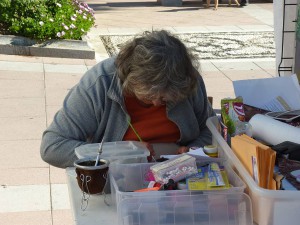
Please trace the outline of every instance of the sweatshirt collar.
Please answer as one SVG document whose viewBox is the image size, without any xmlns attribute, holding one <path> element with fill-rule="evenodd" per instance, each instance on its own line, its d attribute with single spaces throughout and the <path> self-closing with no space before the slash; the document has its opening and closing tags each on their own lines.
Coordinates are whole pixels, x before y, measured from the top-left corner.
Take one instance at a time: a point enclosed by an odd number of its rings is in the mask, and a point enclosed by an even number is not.
<svg viewBox="0 0 300 225">
<path fill-rule="evenodd" d="M 112 79 L 110 86 L 107 93 L 108 97 L 122 105 L 124 105 L 123 95 L 121 83 L 119 78 L 118 77 L 117 73 L 115 72 Z"/>
</svg>

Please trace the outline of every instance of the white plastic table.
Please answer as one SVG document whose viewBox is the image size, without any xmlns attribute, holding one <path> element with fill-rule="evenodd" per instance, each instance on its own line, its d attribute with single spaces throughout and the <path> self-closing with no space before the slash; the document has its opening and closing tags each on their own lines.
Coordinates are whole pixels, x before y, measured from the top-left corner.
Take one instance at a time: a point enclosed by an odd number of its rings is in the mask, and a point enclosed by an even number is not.
<svg viewBox="0 0 300 225">
<path fill-rule="evenodd" d="M 68 188 L 69 192 L 70 203 L 75 225 L 97 225 L 101 224 L 108 225 L 114 225 L 118 224 L 118 218 L 116 208 L 116 206 L 109 206 L 105 204 L 104 200 L 105 196 L 101 195 L 91 195 L 89 199 L 88 205 L 85 211 L 81 211 L 81 206 L 82 192 L 79 187 L 77 183 L 76 176 L 75 167 L 70 167 L 66 169 L 67 181 Z M 155 157 L 159 157 L 160 154 L 175 154 L 178 147 L 178 145 L 170 143 L 157 143 L 152 146 L 157 153 Z M 111 202 L 110 194 L 106 195 L 107 202 Z"/>
<path fill-rule="evenodd" d="M 109 206 L 105 204 L 104 199 L 105 197 L 109 203 L 111 201 L 109 193 L 106 197 L 103 195 L 90 195 L 87 208 L 83 211 L 81 210 L 81 206 L 82 192 L 78 186 L 76 178 L 75 167 L 70 167 L 66 169 L 68 191 L 69 189 L 69 196 L 70 200 L 71 210 L 73 214 L 74 222 L 75 225 L 97 225 L 101 224 L 106 225 L 117 225 L 117 214 L 115 206 Z"/>
</svg>

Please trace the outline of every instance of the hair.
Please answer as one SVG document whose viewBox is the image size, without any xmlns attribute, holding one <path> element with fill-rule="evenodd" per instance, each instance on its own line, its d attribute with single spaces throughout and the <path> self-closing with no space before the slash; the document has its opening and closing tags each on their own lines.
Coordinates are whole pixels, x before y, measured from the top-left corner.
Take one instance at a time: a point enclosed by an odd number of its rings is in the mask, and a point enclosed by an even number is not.
<svg viewBox="0 0 300 225">
<path fill-rule="evenodd" d="M 199 74 L 195 68 L 198 68 L 198 64 L 195 56 L 191 54 L 190 50 L 177 38 L 164 30 L 159 31 L 145 32 L 141 36 L 137 36 L 123 45 L 116 59 L 116 65 L 119 78 L 120 78 L 123 90 L 127 95 L 146 96 L 150 97 L 158 96 L 159 94 L 163 94 L 176 102 L 182 100 L 195 91 L 197 87 L 197 77 Z"/>
</svg>

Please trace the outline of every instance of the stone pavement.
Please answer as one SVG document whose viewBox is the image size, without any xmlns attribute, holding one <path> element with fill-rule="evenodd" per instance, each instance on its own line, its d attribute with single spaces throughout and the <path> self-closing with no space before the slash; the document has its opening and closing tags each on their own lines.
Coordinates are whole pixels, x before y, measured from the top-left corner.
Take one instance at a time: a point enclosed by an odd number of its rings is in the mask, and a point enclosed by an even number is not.
<svg viewBox="0 0 300 225">
<path fill-rule="evenodd" d="M 51 122 L 55 112 L 60 108 L 63 100 L 69 89 L 78 82 L 85 71 L 95 64 L 97 60 L 72 59 L 16 56 L 12 55 L 0 55 L 0 154 L 0 167 L 2 172 L 0 176 L 0 217 L 1 225 L 69 225 L 74 224 L 70 207 L 65 171 L 48 165 L 40 159 L 39 148 L 42 132 Z M 94 0 L 89 0 L 90 6 L 96 9 L 96 14 L 98 29 L 89 35 L 91 39 L 101 34 L 121 34 L 127 32 L 135 32 L 154 27 L 186 32 L 227 30 L 225 31 L 248 30 L 256 30 L 269 31 L 273 29 L 273 20 L 272 3 L 252 3 L 248 6 L 243 8 L 220 6 L 218 10 L 204 9 L 201 2 L 184 3 L 182 7 L 159 7 L 156 2 L 144 1 L 136 2 L 132 0 L 122 1 L 111 0 L 106 2 Z M 221 98 L 234 97 L 232 81 L 242 79 L 264 78 L 276 76 L 275 58 L 263 59 L 210 60 L 201 61 L 202 72 L 209 96 L 214 96 L 214 108 L 220 108 L 219 102 Z M 104 49 L 98 52 L 99 59 L 108 57 Z"/>
</svg>

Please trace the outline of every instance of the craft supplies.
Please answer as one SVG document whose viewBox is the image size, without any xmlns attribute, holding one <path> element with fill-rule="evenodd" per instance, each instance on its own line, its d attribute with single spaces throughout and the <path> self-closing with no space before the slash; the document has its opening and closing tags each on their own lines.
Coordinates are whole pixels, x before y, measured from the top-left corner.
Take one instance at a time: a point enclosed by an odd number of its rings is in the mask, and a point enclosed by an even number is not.
<svg viewBox="0 0 300 225">
<path fill-rule="evenodd" d="M 204 153 L 209 156 L 212 157 L 218 157 L 218 151 L 217 146 L 213 145 L 205 145 L 203 148 Z"/>
<path fill-rule="evenodd" d="M 288 159 L 284 157 L 278 157 L 277 162 L 278 160 L 278 163 L 279 173 L 284 176 L 284 178 L 282 184 L 282 188 L 286 190 L 300 190 L 300 186 L 299 177 L 298 177 L 300 174 L 300 161 L 292 160 Z M 283 183 L 285 179 L 287 181 L 288 181 L 287 183 Z"/>
<path fill-rule="evenodd" d="M 299 224 L 300 214 L 299 215 L 300 199 L 300 191 L 280 190 L 270 190 L 258 187 L 253 178 L 245 168 L 239 159 L 234 155 L 232 150 L 228 144 L 224 140 L 220 134 L 219 129 L 219 120 L 217 116 L 215 116 L 208 119 L 206 123 L 207 126 L 212 133 L 212 142 L 218 145 L 219 154 L 225 159 L 229 165 L 233 165 L 235 170 L 239 175 L 239 176 L 245 183 L 246 187 L 246 192 L 250 193 L 250 197 L 252 201 L 253 218 L 255 224 L 268 225 L 276 223 L 279 224 L 285 224 L 287 220 L 289 224 Z M 288 177 L 289 173 L 294 170 L 300 169 L 294 164 L 291 166 L 290 160 L 283 158 L 284 162 L 279 160 L 279 170 L 284 176 Z M 243 149 L 245 153 L 247 151 Z M 296 182 L 294 183 L 300 184 L 300 183 Z M 283 221 L 280 223 L 277 221 Z"/>
<path fill-rule="evenodd" d="M 289 110 L 291 111 L 274 112 L 269 112 L 265 113 L 265 115 L 277 120 L 279 120 L 285 122 L 291 122 L 296 119 L 300 117 L 300 110 Z"/>
<path fill-rule="evenodd" d="M 197 173 L 196 159 L 193 157 L 187 154 L 183 154 L 163 162 L 154 165 L 149 168 L 152 172 L 154 176 L 156 181 L 161 183 L 163 184 L 167 184 L 171 178 L 172 179 L 176 182 L 194 174 Z"/>
<path fill-rule="evenodd" d="M 300 170 L 295 170 L 290 173 L 296 180 L 296 181 L 300 183 Z"/>
<path fill-rule="evenodd" d="M 208 167 L 208 186 L 211 187 L 215 187 L 224 186 L 225 184 L 220 171 L 219 165 L 216 163 L 210 163 Z"/>
<path fill-rule="evenodd" d="M 225 125 L 228 129 L 228 133 L 232 136 L 233 136 L 241 132 L 241 131 L 236 128 L 240 127 L 239 123 L 244 122 L 245 122 L 245 115 L 243 107 L 243 99 L 240 97 L 233 99 L 222 99 L 221 102 L 221 113 L 223 121 Z"/>
<path fill-rule="evenodd" d="M 174 183 L 176 182 L 172 179 L 170 179 L 167 183 L 163 185 L 163 190 L 177 190 L 177 183 Z"/>
<path fill-rule="evenodd" d="M 134 192 L 146 192 L 153 191 L 157 191 L 161 188 L 159 187 L 153 187 L 151 188 L 147 188 L 135 190 Z"/>
<path fill-rule="evenodd" d="M 182 190 L 186 190 L 187 189 L 187 185 L 186 180 L 187 179 L 182 180 L 178 182 L 177 183 L 177 189 Z"/>
<path fill-rule="evenodd" d="M 271 117 L 263 115 L 257 114 L 251 118 L 249 122 L 252 128 L 252 136 L 267 143 L 267 144 L 276 145 L 281 143 L 285 141 L 289 141 L 300 144 L 300 129 L 298 128 L 271 118 Z"/>
<path fill-rule="evenodd" d="M 268 146 L 263 144 L 260 142 L 244 134 L 242 135 L 238 135 L 231 138 L 231 146 L 232 150 L 244 167 L 253 178 L 254 180 L 260 187 L 272 190 L 276 189 L 276 182 L 273 178 L 273 174 L 275 163 L 276 156 L 276 152 Z"/>
<path fill-rule="evenodd" d="M 201 147 L 191 147 L 189 150 L 188 154 L 195 156 L 208 157 L 210 156 L 205 153 L 203 148 Z"/>
<path fill-rule="evenodd" d="M 213 162 L 205 166 L 199 167 L 198 169 L 198 173 L 186 179 L 187 186 L 189 191 L 210 190 L 222 190 L 230 188 L 229 180 L 228 179 L 227 172 L 225 171 L 223 166 L 219 166 L 219 164 L 215 162 Z"/>
</svg>

